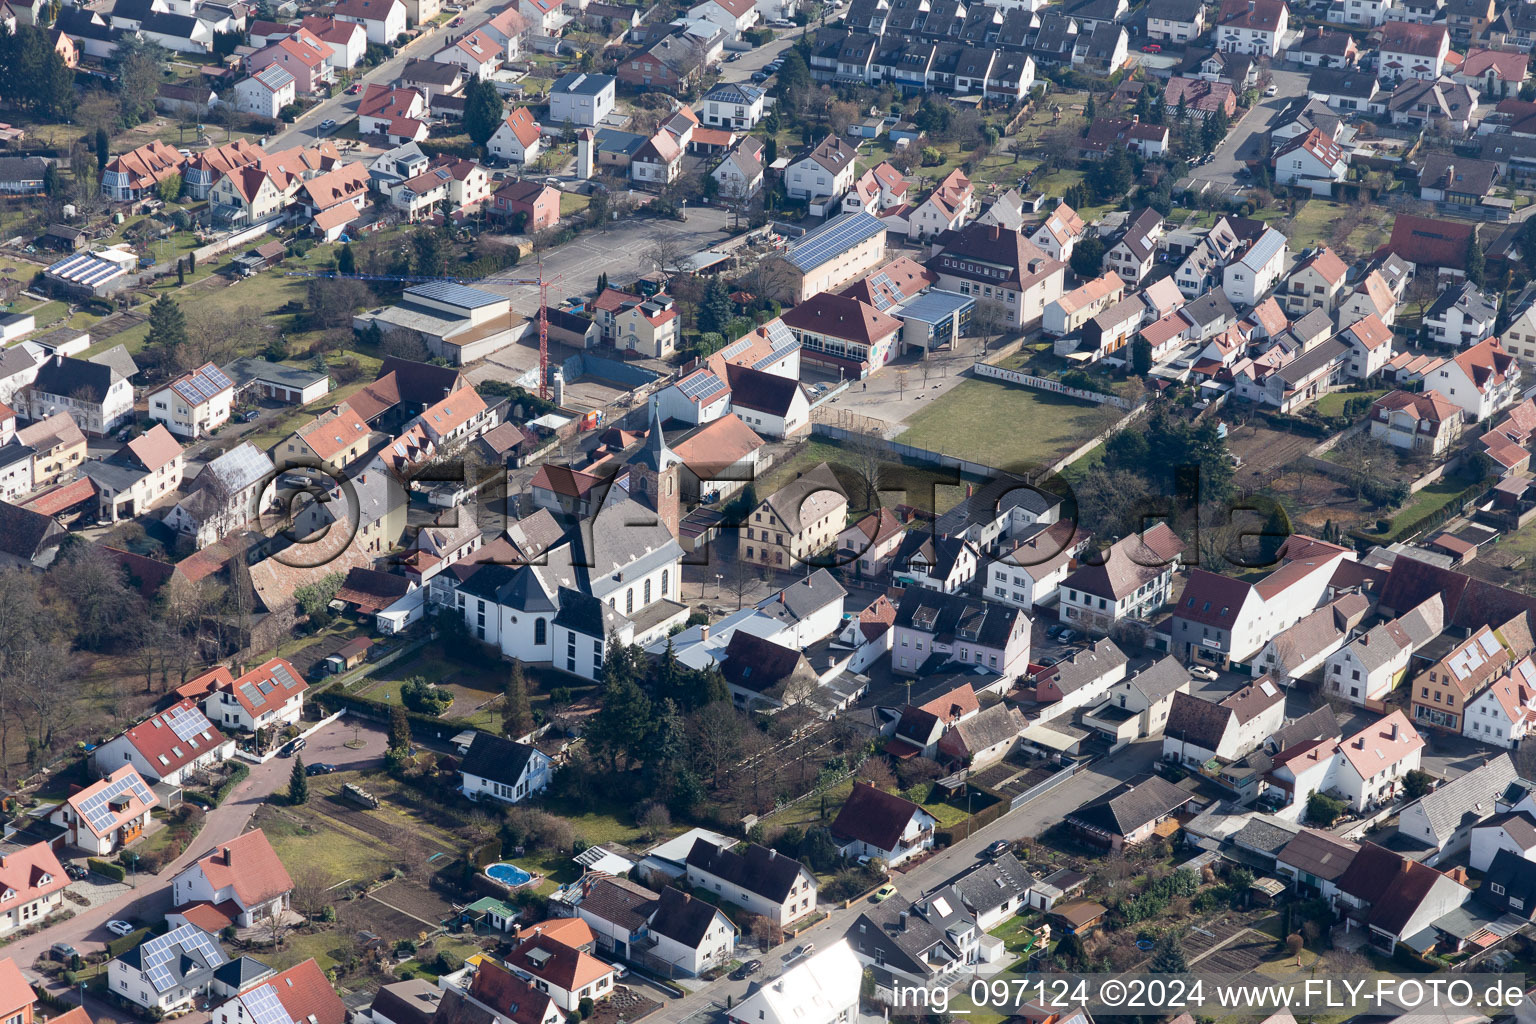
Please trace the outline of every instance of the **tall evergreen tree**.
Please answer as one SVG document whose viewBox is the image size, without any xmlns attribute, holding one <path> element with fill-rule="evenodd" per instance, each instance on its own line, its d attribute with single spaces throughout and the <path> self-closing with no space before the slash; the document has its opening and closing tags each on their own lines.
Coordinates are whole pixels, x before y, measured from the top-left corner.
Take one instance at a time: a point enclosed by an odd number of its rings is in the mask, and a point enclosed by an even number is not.
<svg viewBox="0 0 1536 1024">
<path fill-rule="evenodd" d="M 721 276 L 711 278 L 705 288 L 698 307 L 698 329 L 704 333 L 724 333 L 733 316 L 733 311 L 728 286 Z"/>
<path fill-rule="evenodd" d="M 337 271 L 342 274 L 351 275 L 356 274 L 355 256 L 351 244 L 347 243 L 343 245 L 337 256 Z"/>
<path fill-rule="evenodd" d="M 296 754 L 292 768 L 288 790 L 288 802 L 292 805 L 302 805 L 307 803 L 309 797 L 307 785 L 307 777 L 302 757 Z"/>
<path fill-rule="evenodd" d="M 150 306 L 149 321 L 149 330 L 145 340 L 145 349 L 157 363 L 166 368 L 174 367 L 179 352 L 187 342 L 185 318 L 177 303 L 167 293 L 162 295 Z"/>
<path fill-rule="evenodd" d="M 463 123 L 466 132 L 475 145 L 483 147 L 500 126 L 503 118 L 503 104 L 500 94 L 490 82 L 481 80 L 475 75 L 463 91 L 464 105 Z"/>
<path fill-rule="evenodd" d="M 1482 249 L 1478 242 L 1475 229 L 1467 244 L 1464 272 L 1468 281 L 1479 287 L 1483 287 L 1485 276 L 1485 262 Z"/>
<path fill-rule="evenodd" d="M 397 704 L 391 706 L 390 735 L 390 749 L 404 752 L 410 748 L 411 742 L 410 723 L 404 707 Z"/>
<path fill-rule="evenodd" d="M 520 660 L 514 658 L 508 677 L 504 692 L 503 719 L 503 730 L 508 736 L 517 737 L 523 736 L 532 731 L 535 724 L 527 691 L 526 682 Z"/>
<path fill-rule="evenodd" d="M 54 196 L 60 194 L 61 182 L 57 164 L 50 160 L 45 169 L 43 182 L 45 195 Z"/>
<path fill-rule="evenodd" d="M 1189 969 L 1187 958 L 1183 950 L 1181 937 L 1178 929 L 1170 929 L 1162 934 L 1155 942 L 1152 958 L 1148 970 L 1154 973 L 1187 973 Z"/>
<path fill-rule="evenodd" d="M 98 127 L 95 133 L 95 150 L 99 167 L 104 168 L 110 161 L 110 137 L 104 127 Z"/>
</svg>

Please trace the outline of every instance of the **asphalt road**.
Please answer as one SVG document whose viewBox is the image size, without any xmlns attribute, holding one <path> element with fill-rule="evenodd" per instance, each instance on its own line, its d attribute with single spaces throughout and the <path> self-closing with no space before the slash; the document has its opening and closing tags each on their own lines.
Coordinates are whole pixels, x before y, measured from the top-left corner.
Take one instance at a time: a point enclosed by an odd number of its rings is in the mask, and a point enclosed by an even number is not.
<svg viewBox="0 0 1536 1024">
<path fill-rule="evenodd" d="M 245 831 L 254 812 L 275 792 L 287 786 L 293 761 L 279 756 L 261 765 L 252 765 L 250 775 L 222 805 L 208 812 L 202 831 L 187 852 L 156 875 L 137 877 L 134 888 L 117 900 L 84 911 L 73 918 L 6 945 L 4 955 L 26 969 L 55 943 L 68 942 L 84 954 L 101 950 L 112 937 L 104 926 L 112 918 L 152 922 L 170 909 L 170 880 L 191 862 Z M 361 719 L 355 721 L 357 737 L 365 742 L 359 750 L 344 746 L 354 735 L 354 722 L 342 718 L 310 736 L 304 754 L 307 763 L 330 762 L 347 769 L 381 766 L 387 740 L 386 732 Z"/>
<path fill-rule="evenodd" d="M 1247 161 L 1259 157 L 1261 141 L 1274 126 L 1273 122 L 1284 108 L 1294 100 L 1306 95 L 1308 76 L 1298 72 L 1275 69 L 1271 71 L 1273 82 L 1278 91 L 1275 96 L 1262 99 L 1232 128 L 1209 162 L 1192 170 L 1191 176 L 1194 180 L 1229 185 L 1238 181 L 1234 173 Z"/>
<path fill-rule="evenodd" d="M 1073 811 L 1135 775 L 1149 770 L 1161 751 L 1161 738 L 1131 744 L 1079 774 L 1075 779 L 1017 809 L 906 872 L 896 871 L 891 878 L 901 896 L 910 898 L 937 888 L 978 862 L 987 846 L 1000 839 L 1012 840 L 1037 836 Z M 736 1003 L 746 996 L 752 986 L 765 984 L 784 970 L 783 959 L 795 946 L 809 941 L 822 950 L 842 937 L 860 914 L 871 905 L 866 900 L 846 909 L 831 907 L 828 918 L 770 953 L 757 956 L 765 966 L 754 978 L 745 981 L 719 980 L 668 1004 L 656 1015 L 659 1021 L 680 1022 L 698 1012 L 725 1006 L 728 995 Z M 744 960 L 753 956 L 744 942 L 737 955 Z"/>
<path fill-rule="evenodd" d="M 358 79 L 363 85 L 391 83 L 398 77 L 407 61 L 413 59 L 426 59 L 447 45 L 451 37 L 456 38 L 468 33 L 492 17 L 491 8 L 501 0 L 472 0 L 464 4 L 464 25 L 450 29 L 447 23 L 423 32 L 392 57 L 369 70 Z M 327 119 L 334 120 L 338 126 L 354 119 L 360 96 L 339 93 L 309 109 L 288 128 L 265 146 L 268 152 L 312 143 L 331 134 L 319 130 L 320 123 Z"/>
</svg>

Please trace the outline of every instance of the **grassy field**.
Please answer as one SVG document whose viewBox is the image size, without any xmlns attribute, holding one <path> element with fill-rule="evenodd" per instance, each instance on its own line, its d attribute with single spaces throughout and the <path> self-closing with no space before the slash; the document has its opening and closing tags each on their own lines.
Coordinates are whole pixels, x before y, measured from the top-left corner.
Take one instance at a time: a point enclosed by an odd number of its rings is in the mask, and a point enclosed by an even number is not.
<svg viewBox="0 0 1536 1024">
<path fill-rule="evenodd" d="M 574 193 L 562 192 L 560 198 L 560 216 L 564 218 L 585 210 L 591 203 L 590 197 Z"/>
<path fill-rule="evenodd" d="M 1315 408 L 1319 414 L 1326 417 L 1333 417 L 1343 414 L 1345 403 L 1350 400 L 1363 397 L 1372 402 L 1387 393 L 1385 388 L 1368 391 L 1346 391 L 1334 392 L 1326 395 L 1316 401 Z"/>
<path fill-rule="evenodd" d="M 1381 536 L 1392 537 L 1405 525 L 1425 514 L 1439 509 L 1450 503 L 1469 486 L 1470 481 L 1463 477 L 1456 475 L 1443 478 L 1417 492 L 1403 508 L 1393 515 L 1388 528 Z"/>
<path fill-rule="evenodd" d="M 1389 239 L 1395 214 L 1376 204 L 1348 204 L 1318 199 L 1306 200 L 1292 220 L 1289 247 L 1294 252 L 1312 246 L 1324 244 L 1344 249 L 1349 255 L 1362 255 L 1377 248 Z M 1349 233 L 1342 246 L 1337 245 L 1335 236 L 1340 223 L 1361 214 L 1365 214 Z"/>
<path fill-rule="evenodd" d="M 989 379 L 968 379 L 908 420 L 908 428 L 896 441 L 975 461 L 1001 469 L 1052 462 L 1112 424 L 1121 413 L 1113 407 L 1084 402 Z"/>
<path fill-rule="evenodd" d="M 373 683 L 359 695 L 393 704 L 401 704 L 401 684 L 409 678 L 419 676 L 451 691 L 456 698 L 444 717 L 465 725 L 494 732 L 500 728 L 500 716 L 497 710 L 505 680 L 505 674 L 472 667 L 447 657 L 435 648 L 427 648 L 419 655 L 386 667 L 372 676 Z"/>
</svg>

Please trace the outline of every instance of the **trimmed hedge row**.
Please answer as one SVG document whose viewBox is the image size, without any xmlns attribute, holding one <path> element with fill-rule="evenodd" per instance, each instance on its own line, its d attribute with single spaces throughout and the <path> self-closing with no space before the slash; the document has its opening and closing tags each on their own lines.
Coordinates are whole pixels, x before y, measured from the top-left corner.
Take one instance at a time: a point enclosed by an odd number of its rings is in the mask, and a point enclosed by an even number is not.
<svg viewBox="0 0 1536 1024">
<path fill-rule="evenodd" d="M 94 858 L 87 858 L 87 864 L 90 870 L 117 881 L 124 881 L 127 876 L 127 871 L 123 866 L 110 862 Z"/>
<path fill-rule="evenodd" d="M 245 761 L 238 761 L 225 781 L 219 788 L 209 794 L 211 801 L 215 807 L 220 806 L 229 796 L 235 787 L 250 776 L 250 766 Z"/>
</svg>

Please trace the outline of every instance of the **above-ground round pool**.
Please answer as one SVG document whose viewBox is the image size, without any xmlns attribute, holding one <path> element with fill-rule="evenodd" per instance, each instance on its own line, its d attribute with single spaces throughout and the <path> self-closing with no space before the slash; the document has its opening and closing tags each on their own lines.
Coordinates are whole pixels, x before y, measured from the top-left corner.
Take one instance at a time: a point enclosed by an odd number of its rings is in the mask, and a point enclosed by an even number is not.
<svg viewBox="0 0 1536 1024">
<path fill-rule="evenodd" d="M 533 879 L 529 872 L 514 864 L 506 862 L 500 862 L 488 866 L 485 870 L 485 874 L 496 881 L 513 888 L 519 887 L 526 884 Z"/>
</svg>

